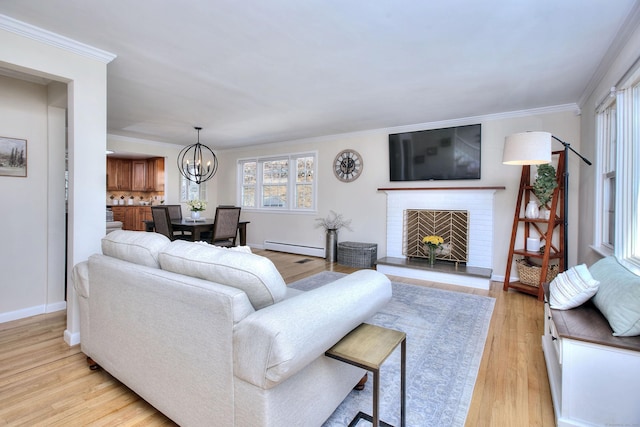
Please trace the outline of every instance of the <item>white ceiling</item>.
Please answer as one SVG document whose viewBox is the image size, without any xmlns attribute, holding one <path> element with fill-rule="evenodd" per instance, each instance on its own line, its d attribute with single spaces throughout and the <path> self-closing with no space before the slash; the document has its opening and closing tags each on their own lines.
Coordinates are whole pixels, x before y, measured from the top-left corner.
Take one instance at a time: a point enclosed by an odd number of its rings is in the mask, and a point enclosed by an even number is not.
<svg viewBox="0 0 640 427">
<path fill-rule="evenodd" d="M 637 16 L 637 0 L 206 0 L 1 0 L 0 13 L 118 55 L 108 66 L 108 133 L 179 144 L 193 143 L 196 136 L 193 126 L 202 126 L 201 141 L 218 149 L 381 128 L 385 128 L 574 103 L 580 104 L 590 90 L 602 61 L 615 52 L 621 30 L 638 24 L 627 19 Z"/>
</svg>

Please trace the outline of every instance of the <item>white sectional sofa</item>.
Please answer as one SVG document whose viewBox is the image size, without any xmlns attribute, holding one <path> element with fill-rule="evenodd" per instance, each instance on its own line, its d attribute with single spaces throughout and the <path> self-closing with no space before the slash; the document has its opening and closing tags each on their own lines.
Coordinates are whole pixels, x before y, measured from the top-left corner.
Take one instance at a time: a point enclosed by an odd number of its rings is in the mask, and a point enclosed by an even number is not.
<svg viewBox="0 0 640 427">
<path fill-rule="evenodd" d="M 119 230 L 108 234 L 102 241 L 102 254 L 96 254 L 74 268 L 73 279 L 80 303 L 82 352 L 174 421 L 183 426 L 319 426 L 327 419 L 364 374 L 362 370 L 324 356 L 324 352 L 350 331 L 375 313 L 391 299 L 391 285 L 385 275 L 372 270 L 362 270 L 309 292 L 296 291 L 288 288 L 270 260 L 241 250 L 224 249 L 201 243 L 170 241 L 161 234 Z"/>
</svg>

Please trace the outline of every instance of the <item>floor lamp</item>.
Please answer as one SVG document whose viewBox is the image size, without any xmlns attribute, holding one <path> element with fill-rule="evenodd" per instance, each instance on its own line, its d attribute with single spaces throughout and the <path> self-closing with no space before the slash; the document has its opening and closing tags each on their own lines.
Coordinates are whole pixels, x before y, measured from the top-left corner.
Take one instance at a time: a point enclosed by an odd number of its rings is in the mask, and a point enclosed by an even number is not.
<svg viewBox="0 0 640 427">
<path fill-rule="evenodd" d="M 561 140 L 550 133 L 546 132 L 524 132 L 508 136 L 505 140 L 503 155 L 503 164 L 518 165 L 537 165 L 551 162 L 551 143 L 553 139 L 561 143 L 564 147 L 565 154 L 564 157 L 564 224 L 564 268 L 568 269 L 568 203 L 569 175 L 568 152 L 571 151 L 575 154 L 588 165 L 593 165 L 590 161 L 573 149 L 570 144 Z"/>
</svg>

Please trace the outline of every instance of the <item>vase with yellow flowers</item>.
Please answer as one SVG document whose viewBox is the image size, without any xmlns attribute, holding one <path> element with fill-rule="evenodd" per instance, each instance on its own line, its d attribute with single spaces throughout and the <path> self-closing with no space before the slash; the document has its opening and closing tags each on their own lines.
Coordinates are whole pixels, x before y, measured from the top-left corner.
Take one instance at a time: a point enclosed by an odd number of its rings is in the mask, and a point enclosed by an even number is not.
<svg viewBox="0 0 640 427">
<path fill-rule="evenodd" d="M 439 236 L 435 235 L 425 236 L 422 240 L 423 244 L 424 244 L 429 256 L 429 265 L 432 266 L 434 265 L 436 256 L 435 253 L 436 249 L 440 248 L 444 242 L 443 238 Z"/>
</svg>

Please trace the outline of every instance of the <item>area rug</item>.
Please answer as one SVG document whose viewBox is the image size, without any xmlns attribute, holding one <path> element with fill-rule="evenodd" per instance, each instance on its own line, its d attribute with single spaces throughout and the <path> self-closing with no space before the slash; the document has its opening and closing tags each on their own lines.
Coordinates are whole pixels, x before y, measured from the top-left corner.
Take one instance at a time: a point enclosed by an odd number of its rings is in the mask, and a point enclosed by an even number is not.
<svg viewBox="0 0 640 427">
<path fill-rule="evenodd" d="M 493 298 L 393 282 L 392 286 L 393 294 L 391 302 L 366 322 L 402 331 L 407 334 L 406 388 L 406 425 L 412 427 L 463 426 L 467 415 L 495 301 Z M 400 426 L 400 349 L 398 348 L 382 365 L 380 380 L 380 419 L 393 425 Z M 352 391 L 325 423 L 323 427 L 338 427 L 347 426 L 358 412 L 372 413 L 372 374 L 364 391 Z M 291 287 L 303 290 L 310 290 L 331 282 L 345 275 L 337 272 L 322 272 L 308 278 L 292 283 Z M 359 420 L 358 427 L 371 426 L 370 422 Z"/>
</svg>

